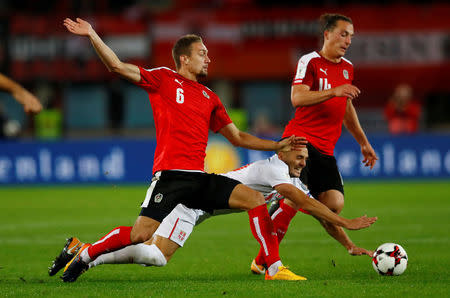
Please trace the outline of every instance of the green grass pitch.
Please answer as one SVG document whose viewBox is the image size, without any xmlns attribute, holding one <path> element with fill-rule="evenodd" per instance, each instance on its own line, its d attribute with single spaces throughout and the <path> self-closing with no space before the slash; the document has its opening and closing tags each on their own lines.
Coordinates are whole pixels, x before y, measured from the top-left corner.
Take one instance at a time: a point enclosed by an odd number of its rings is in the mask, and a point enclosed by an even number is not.
<svg viewBox="0 0 450 298">
<path fill-rule="evenodd" d="M 72 284 L 65 284 L 57 277 L 48 277 L 47 268 L 65 242 L 65 238 L 75 235 L 86 241 L 93 242 L 115 227 L 121 225 L 132 225 L 139 211 L 139 206 L 145 195 L 146 186 L 56 187 L 1 187 L 0 195 L 0 296 L 12 297 L 41 296 L 119 297 L 164 296 L 169 297 L 242 296 L 266 297 L 323 296 L 346 297 L 377 296 L 384 297 L 421 297 L 425 296 L 450 297 L 450 283 L 450 185 L 449 181 L 431 182 L 415 181 L 367 183 L 349 181 L 346 186 L 346 206 L 342 214 L 348 218 L 365 214 L 379 217 L 379 221 L 367 230 L 348 232 L 357 245 L 372 249 L 385 242 L 397 242 L 405 248 L 409 257 L 408 269 L 401 277 L 381 277 L 373 270 L 369 256 L 351 257 L 337 242 L 330 238 L 312 217 L 299 213 L 294 219 L 280 249 L 282 260 L 295 272 L 307 277 L 308 281 L 296 282 L 264 281 L 263 277 L 250 274 L 249 266 L 258 249 L 257 242 L 252 238 L 246 213 L 221 216 L 208 220 L 196 228 L 184 248 L 180 249 L 166 267 L 160 268 L 131 265 L 106 265 L 91 269 Z"/>
</svg>

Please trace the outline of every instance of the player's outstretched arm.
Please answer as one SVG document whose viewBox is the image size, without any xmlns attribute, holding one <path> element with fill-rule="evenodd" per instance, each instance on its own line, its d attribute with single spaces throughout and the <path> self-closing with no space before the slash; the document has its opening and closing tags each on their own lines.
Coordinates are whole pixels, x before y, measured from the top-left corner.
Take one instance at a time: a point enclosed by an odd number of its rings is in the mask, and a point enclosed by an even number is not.
<svg viewBox="0 0 450 298">
<path fill-rule="evenodd" d="M 27 90 L 21 86 L 21 85 L 7 77 L 1 74 L 0 75 L 0 89 L 9 93 L 23 106 L 25 112 L 35 114 L 39 113 L 42 109 L 42 106 L 40 102 L 37 97 L 36 97 Z"/>
<path fill-rule="evenodd" d="M 89 37 L 90 40 L 95 50 L 102 61 L 110 72 L 116 73 L 120 76 L 132 82 L 139 82 L 141 77 L 139 68 L 135 65 L 127 63 L 122 62 L 112 50 L 105 44 L 92 27 L 91 24 L 78 17 L 75 22 L 69 18 L 66 18 L 63 23 L 67 30 L 72 33 L 77 35 Z"/>
<path fill-rule="evenodd" d="M 322 219 L 315 217 L 321 224 L 330 236 L 334 238 L 345 247 L 349 254 L 355 256 L 366 255 L 372 257 L 374 252 L 360 247 L 357 247 L 351 240 L 342 227 L 339 226 Z"/>
<path fill-rule="evenodd" d="M 378 158 L 374 150 L 368 140 L 361 126 L 355 109 L 351 100 L 349 99 L 347 102 L 346 112 L 344 118 L 344 122 L 343 122 L 345 126 L 353 136 L 358 143 L 359 143 L 361 147 L 361 151 L 364 157 L 363 163 L 367 166 L 369 166 L 372 170 Z"/>
<path fill-rule="evenodd" d="M 221 129 L 219 131 L 229 142 L 235 146 L 239 147 L 243 147 L 249 149 L 267 151 L 280 151 L 299 150 L 305 147 L 307 143 L 306 139 L 302 137 L 298 137 L 294 136 L 289 137 L 277 142 L 270 140 L 261 139 L 257 137 L 247 133 L 240 131 L 232 122 Z"/>
<path fill-rule="evenodd" d="M 295 209 L 301 208 L 307 211 L 317 218 L 319 218 L 333 224 L 344 227 L 351 230 L 356 230 L 366 228 L 373 224 L 377 219 L 376 217 L 370 217 L 364 216 L 354 219 L 347 219 L 340 216 L 333 212 L 326 206 L 320 202 L 316 200 L 310 198 L 304 193 L 292 184 L 285 183 L 275 186 L 276 191 L 295 204 Z"/>
<path fill-rule="evenodd" d="M 356 98 L 360 94 L 360 90 L 355 86 L 350 84 L 346 84 L 333 88 L 327 90 L 319 91 L 311 91 L 308 85 L 299 84 L 293 86 L 291 90 L 291 102 L 294 108 L 304 106 L 308 106 L 318 104 L 334 97 L 346 97 L 352 99 Z"/>
</svg>

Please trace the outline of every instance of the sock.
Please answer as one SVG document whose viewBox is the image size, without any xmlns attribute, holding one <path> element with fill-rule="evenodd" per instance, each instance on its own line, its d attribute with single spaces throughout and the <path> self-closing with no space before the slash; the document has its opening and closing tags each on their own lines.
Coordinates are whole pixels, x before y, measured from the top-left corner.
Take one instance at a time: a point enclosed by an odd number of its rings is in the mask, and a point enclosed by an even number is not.
<svg viewBox="0 0 450 298">
<path fill-rule="evenodd" d="M 266 264 L 269 266 L 278 261 L 280 261 L 277 236 L 271 219 L 268 213 L 265 203 L 252 209 L 248 211 L 250 222 L 251 231 L 256 239 L 260 244 L 264 261 L 262 264 Z"/>
<path fill-rule="evenodd" d="M 282 199 L 279 204 L 279 208 L 272 214 L 272 219 L 275 230 L 277 234 L 278 243 L 280 243 L 284 237 L 284 236 L 293 217 L 296 215 L 297 211 L 291 207 L 285 204 Z M 261 248 L 258 255 L 255 259 L 256 264 L 260 265 L 264 265 L 263 260 L 264 262 L 264 252 Z"/>
<path fill-rule="evenodd" d="M 95 267 L 104 264 L 133 264 L 131 263 L 139 264 L 147 266 L 165 266 L 167 263 L 165 256 L 155 244 L 148 245 L 148 244 L 141 243 L 136 245 L 130 245 L 126 247 L 116 251 L 98 256 L 95 260 L 89 263 L 89 268 Z"/>
<path fill-rule="evenodd" d="M 282 200 L 278 209 L 273 213 L 272 218 L 271 216 L 276 232 L 277 232 L 278 242 L 280 243 L 284 237 L 290 223 L 293 217 L 296 215 L 297 211 L 288 205 L 283 202 L 285 201 Z"/>
<path fill-rule="evenodd" d="M 123 248 L 109 253 L 103 254 L 99 256 L 93 261 L 89 263 L 89 268 L 95 267 L 99 265 L 106 264 L 130 264 L 134 263 L 134 260 L 136 252 L 136 245 L 130 245 L 128 246 Z"/>
<path fill-rule="evenodd" d="M 282 267 L 282 262 L 280 261 L 278 261 L 274 263 L 270 266 L 269 266 L 268 270 L 268 274 L 271 276 L 275 275 L 278 271 L 278 269 L 281 265 Z"/>
<path fill-rule="evenodd" d="M 155 244 L 148 245 L 148 244 L 141 243 L 133 246 L 135 246 L 134 263 L 150 266 L 160 266 L 158 267 L 164 266 L 168 263 L 164 255 L 160 250 Z"/>
<path fill-rule="evenodd" d="M 121 226 L 114 229 L 107 234 L 98 241 L 93 244 L 80 255 L 84 262 L 88 263 L 96 259 L 99 255 L 120 249 L 131 244 L 131 240 L 130 236 L 132 227 Z M 83 253 L 86 251 L 86 254 Z"/>
</svg>

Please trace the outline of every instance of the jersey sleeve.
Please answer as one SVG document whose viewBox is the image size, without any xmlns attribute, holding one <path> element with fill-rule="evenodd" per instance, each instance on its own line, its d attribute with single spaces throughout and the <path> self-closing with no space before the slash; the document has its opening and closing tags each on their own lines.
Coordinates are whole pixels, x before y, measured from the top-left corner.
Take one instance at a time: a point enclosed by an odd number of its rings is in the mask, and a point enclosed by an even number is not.
<svg viewBox="0 0 450 298">
<path fill-rule="evenodd" d="M 292 85 L 296 85 L 303 84 L 307 85 L 312 88 L 313 84 L 314 76 L 314 68 L 312 63 L 310 62 L 311 58 L 306 56 L 302 56 L 304 57 L 301 57 L 297 65 L 297 71 L 294 79 Z"/>
<path fill-rule="evenodd" d="M 163 69 L 161 68 L 145 69 L 139 66 L 138 66 L 140 71 L 141 79 L 136 85 L 143 88 L 147 90 L 154 91 L 158 90 L 161 84 L 161 77 L 163 74 Z"/>
<path fill-rule="evenodd" d="M 287 165 L 276 157 L 272 157 L 269 162 L 260 167 L 259 171 L 259 175 L 260 183 L 266 185 L 270 185 L 272 188 L 278 185 L 287 183 L 288 184 L 293 184 L 289 174 L 289 169 Z"/>
<path fill-rule="evenodd" d="M 215 96 L 217 101 L 216 105 L 214 109 L 211 114 L 210 123 L 210 128 L 213 132 L 217 133 L 220 129 L 229 124 L 232 123 L 231 119 L 227 113 L 225 108 L 218 98 L 218 97 Z"/>
</svg>

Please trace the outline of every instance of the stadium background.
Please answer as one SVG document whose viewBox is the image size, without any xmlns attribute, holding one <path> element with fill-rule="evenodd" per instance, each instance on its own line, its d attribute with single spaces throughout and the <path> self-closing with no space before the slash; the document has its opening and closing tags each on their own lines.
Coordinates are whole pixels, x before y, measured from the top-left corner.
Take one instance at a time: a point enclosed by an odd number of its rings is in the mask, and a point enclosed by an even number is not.
<svg viewBox="0 0 450 298">
<path fill-rule="evenodd" d="M 306 5 L 296 5 L 294 1 L 281 1 L 275 6 L 269 1 L 234 0 L 224 1 L 102 1 L 2 1 L 0 67 L 2 72 L 16 79 L 35 93 L 44 102 L 45 110 L 33 119 L 27 117 L 19 105 L 4 93 L 0 93 L 0 103 L 8 125 L 3 125 L 6 142 L 0 149 L 0 184 L 23 183 L 59 183 L 146 182 L 150 179 L 154 145 L 154 124 L 150 105 L 145 92 L 127 82 L 113 77 L 96 56 L 87 39 L 68 34 L 62 24 L 64 17 L 82 17 L 89 21 L 104 40 L 123 60 L 150 68 L 160 66 L 172 67 L 171 46 L 178 37 L 189 32 L 202 35 L 212 58 L 209 77 L 204 83 L 219 95 L 236 124 L 241 128 L 261 136 L 277 139 L 294 112 L 289 100 L 290 86 L 299 56 L 320 48 L 317 17 L 324 12 L 338 12 L 351 16 L 354 22 L 356 34 L 347 56 L 355 65 L 355 83 L 363 92 L 355 102 L 360 120 L 381 160 L 374 171 L 366 171 L 359 163 L 360 155 L 358 146 L 344 129 L 344 136 L 338 144 L 336 154 L 344 178 L 450 177 L 450 144 L 448 136 L 450 129 L 450 86 L 447 81 L 450 70 L 449 31 L 450 4 L 443 2 L 407 4 L 402 2 L 391 4 L 374 1 L 364 5 L 349 1 L 327 1 Z M 395 87 L 400 84 L 409 84 L 413 89 L 414 98 L 421 106 L 419 130 L 413 135 L 390 136 L 383 110 Z M 269 155 L 265 153 L 234 149 L 219 137 L 212 135 L 205 167 L 210 171 L 223 172 Z"/>
</svg>

